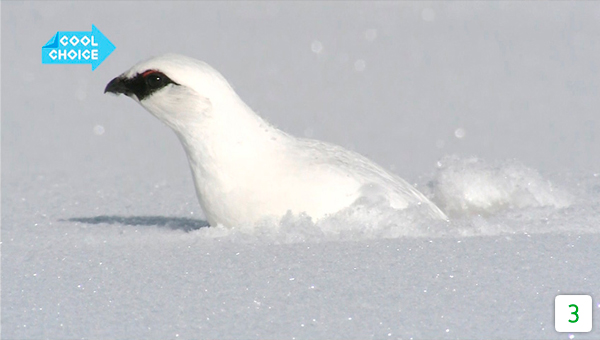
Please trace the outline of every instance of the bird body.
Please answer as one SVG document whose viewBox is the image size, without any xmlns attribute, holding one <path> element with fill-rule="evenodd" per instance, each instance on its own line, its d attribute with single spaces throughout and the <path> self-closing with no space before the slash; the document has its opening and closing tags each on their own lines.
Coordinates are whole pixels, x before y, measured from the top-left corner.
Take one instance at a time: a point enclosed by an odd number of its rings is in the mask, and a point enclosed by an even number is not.
<svg viewBox="0 0 600 340">
<path fill-rule="evenodd" d="M 229 226 L 252 226 L 264 219 L 281 217 L 290 212 L 295 214 L 304 213 L 317 220 L 340 211 L 366 195 L 383 196 L 396 210 L 418 205 L 434 218 L 446 219 L 444 213 L 419 192 L 400 178 L 388 172 L 363 156 L 338 146 L 319 141 L 293 137 L 266 122 L 242 101 L 221 74 L 203 62 L 184 56 L 169 54 L 139 63 L 107 85 L 105 92 L 122 93 L 132 97 L 175 132 L 184 147 L 192 173 L 199 202 L 210 224 Z"/>
</svg>

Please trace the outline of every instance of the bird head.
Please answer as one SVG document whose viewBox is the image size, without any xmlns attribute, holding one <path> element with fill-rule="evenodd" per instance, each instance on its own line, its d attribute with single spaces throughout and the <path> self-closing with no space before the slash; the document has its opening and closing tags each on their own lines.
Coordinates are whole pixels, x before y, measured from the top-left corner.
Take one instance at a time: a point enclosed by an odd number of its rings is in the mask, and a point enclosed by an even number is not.
<svg viewBox="0 0 600 340">
<path fill-rule="evenodd" d="M 138 63 L 128 70 L 108 83 L 104 92 L 127 95 L 138 102 L 152 114 L 177 131 L 181 126 L 210 116 L 216 107 L 229 105 L 239 99 L 227 81 L 215 70 L 204 62 L 184 56 L 173 54 L 167 54 Z"/>
</svg>

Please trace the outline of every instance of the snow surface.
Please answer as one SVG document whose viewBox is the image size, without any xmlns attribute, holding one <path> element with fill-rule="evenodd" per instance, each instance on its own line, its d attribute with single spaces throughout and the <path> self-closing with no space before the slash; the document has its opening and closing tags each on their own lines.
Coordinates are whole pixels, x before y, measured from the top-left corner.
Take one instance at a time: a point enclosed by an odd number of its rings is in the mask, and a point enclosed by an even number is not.
<svg viewBox="0 0 600 340">
<path fill-rule="evenodd" d="M 145 338 L 491 338 L 600 339 L 600 114 L 600 35 L 600 3 L 519 3 L 505 2 L 451 3 L 259 3 L 2 2 L 2 339 Z M 102 95 L 104 84 L 139 60 L 165 52 L 177 52 L 205 60 L 223 73 L 247 103 L 280 128 L 297 135 L 321 139 L 361 152 L 414 184 L 451 216 L 448 222 L 429 221 L 412 210 L 397 212 L 369 198 L 315 225 L 308 216 L 286 216 L 282 221 L 266 222 L 257 228 L 207 226 L 197 202 L 185 156 L 175 135 L 130 99 Z M 94 73 L 89 66 L 41 65 L 39 48 L 58 30 L 88 30 L 94 23 L 118 48 Z M 592 294 L 595 325 L 591 333 L 557 333 L 554 329 L 554 297 L 559 294 Z"/>
</svg>

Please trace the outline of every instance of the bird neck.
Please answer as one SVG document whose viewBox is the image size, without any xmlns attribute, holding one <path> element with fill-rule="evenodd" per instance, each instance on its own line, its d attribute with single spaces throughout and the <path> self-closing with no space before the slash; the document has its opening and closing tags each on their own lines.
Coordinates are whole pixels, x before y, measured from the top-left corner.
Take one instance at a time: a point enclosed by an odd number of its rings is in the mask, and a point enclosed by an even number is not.
<svg viewBox="0 0 600 340">
<path fill-rule="evenodd" d="M 291 140 L 290 136 L 272 126 L 255 113 L 241 100 L 241 99 L 237 99 L 215 104 L 200 118 L 184 126 L 180 126 L 175 130 L 186 151 L 195 179 L 202 177 L 236 176 L 238 172 L 254 170 L 278 163 L 285 154 L 284 150 Z M 230 173 L 223 173 L 224 169 L 232 169 Z"/>
</svg>

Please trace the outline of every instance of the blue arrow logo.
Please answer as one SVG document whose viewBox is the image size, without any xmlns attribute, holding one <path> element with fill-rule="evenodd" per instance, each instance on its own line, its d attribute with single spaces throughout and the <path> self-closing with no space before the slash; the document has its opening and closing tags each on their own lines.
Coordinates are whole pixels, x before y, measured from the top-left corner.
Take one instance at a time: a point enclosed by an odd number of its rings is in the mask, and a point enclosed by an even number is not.
<svg viewBox="0 0 600 340">
<path fill-rule="evenodd" d="M 42 64 L 92 64 L 92 72 L 115 50 L 115 46 L 92 24 L 92 31 L 57 32 L 42 48 Z"/>
</svg>

